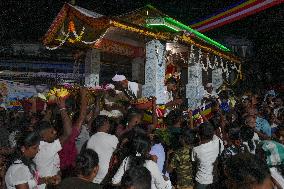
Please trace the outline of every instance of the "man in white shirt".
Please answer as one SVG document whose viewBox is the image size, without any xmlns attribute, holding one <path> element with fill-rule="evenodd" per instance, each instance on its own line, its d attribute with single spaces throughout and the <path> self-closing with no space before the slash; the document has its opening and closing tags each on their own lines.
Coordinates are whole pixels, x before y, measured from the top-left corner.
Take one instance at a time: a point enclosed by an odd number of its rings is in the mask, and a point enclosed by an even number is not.
<svg viewBox="0 0 284 189">
<path fill-rule="evenodd" d="M 213 84 L 211 83 L 207 83 L 205 87 L 206 90 L 204 95 L 203 98 L 204 100 L 217 99 L 219 98 L 218 94 L 214 91 Z"/>
<path fill-rule="evenodd" d="M 87 148 L 93 150 L 97 152 L 99 157 L 99 170 L 93 182 L 96 183 L 100 184 L 108 173 L 109 165 L 111 157 L 117 146 L 119 141 L 118 140 L 116 136 L 108 134 L 110 128 L 110 124 L 108 119 L 107 116 L 104 116 L 100 115 L 95 119 L 93 127 L 96 127 L 91 129 L 96 131 L 97 132 L 93 135 L 92 135 L 87 144 Z"/>
<path fill-rule="evenodd" d="M 142 94 L 142 85 L 135 82 L 128 81 L 124 75 L 120 75 L 116 74 L 112 79 L 115 83 L 116 82 L 126 91 L 127 95 L 128 98 L 141 98 Z M 134 99 L 130 99 L 132 100 Z"/>
<path fill-rule="evenodd" d="M 197 183 L 196 189 L 206 189 L 209 185 L 213 184 L 213 173 L 214 163 L 216 160 L 219 154 L 223 151 L 224 147 L 219 141 L 220 140 L 213 140 L 214 130 L 213 126 L 207 123 L 202 123 L 204 124 L 200 125 L 199 132 L 201 140 L 201 141 L 199 146 L 193 148 L 192 155 L 192 161 L 197 162 L 198 162 L 197 169 L 196 177 L 195 179 Z"/>
<path fill-rule="evenodd" d="M 35 157 L 33 161 L 35 162 L 40 177 L 47 177 L 54 176 L 58 175 L 58 184 L 60 181 L 60 161 L 58 153 L 62 148 L 63 144 L 67 141 L 72 132 L 72 124 L 71 120 L 66 111 L 64 99 L 60 99 L 58 104 L 60 109 L 61 116 L 63 121 L 63 126 L 64 130 L 62 135 L 57 140 L 57 133 L 50 123 L 45 121 L 40 122 L 37 127 L 37 130 L 41 137 L 41 139 L 39 147 L 39 151 Z M 39 185 L 39 189 L 45 189 L 47 185 L 43 184 Z"/>
</svg>

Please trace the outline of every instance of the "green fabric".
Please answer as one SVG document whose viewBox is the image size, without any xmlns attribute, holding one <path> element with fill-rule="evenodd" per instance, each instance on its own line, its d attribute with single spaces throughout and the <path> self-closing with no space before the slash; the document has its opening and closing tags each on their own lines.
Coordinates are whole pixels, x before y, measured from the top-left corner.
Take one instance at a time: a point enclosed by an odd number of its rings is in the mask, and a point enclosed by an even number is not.
<svg viewBox="0 0 284 189">
<path fill-rule="evenodd" d="M 268 141 L 266 140 L 261 142 L 261 146 L 265 153 L 266 157 L 267 164 L 270 166 L 274 166 L 279 165 L 284 163 L 284 145 L 281 144 L 277 142 L 273 141 Z"/>
</svg>

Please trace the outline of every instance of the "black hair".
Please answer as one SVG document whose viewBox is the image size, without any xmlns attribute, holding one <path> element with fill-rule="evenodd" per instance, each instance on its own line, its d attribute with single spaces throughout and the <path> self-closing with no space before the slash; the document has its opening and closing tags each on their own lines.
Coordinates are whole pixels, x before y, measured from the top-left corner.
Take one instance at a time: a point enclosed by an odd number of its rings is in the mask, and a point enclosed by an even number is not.
<svg viewBox="0 0 284 189">
<path fill-rule="evenodd" d="M 93 134 L 97 132 L 98 130 L 99 129 L 103 126 L 105 122 L 109 121 L 109 118 L 106 116 L 104 115 L 100 115 L 96 117 L 92 124 L 91 129 L 91 133 Z"/>
<path fill-rule="evenodd" d="M 226 161 L 225 170 L 225 171 L 230 182 L 231 186 L 228 186 L 228 188 L 237 189 L 241 188 L 244 189 L 252 189 L 254 184 L 259 184 L 263 183 L 264 180 L 270 176 L 270 173 L 268 165 L 262 160 L 256 156 L 249 153 L 242 153 L 244 154 L 239 154 L 234 156 Z"/>
<path fill-rule="evenodd" d="M 177 80 L 175 78 L 171 77 L 167 79 L 166 84 L 177 84 Z"/>
<path fill-rule="evenodd" d="M 143 166 L 145 162 L 148 158 L 148 154 L 150 147 L 150 140 L 147 136 L 147 135 L 140 134 L 131 140 L 130 145 L 130 149 L 129 164 L 129 168 L 140 166 Z"/>
<path fill-rule="evenodd" d="M 196 139 L 196 135 L 191 129 L 188 129 L 184 130 L 181 136 L 183 140 L 185 143 L 185 144 L 190 145 L 194 144 L 194 143 Z"/>
<path fill-rule="evenodd" d="M 182 110 L 178 109 L 176 109 L 171 111 L 170 111 L 166 118 L 165 117 L 165 121 L 167 126 L 172 126 L 177 123 L 178 120 L 179 122 L 179 119 L 183 118 L 183 114 Z"/>
<path fill-rule="evenodd" d="M 141 115 L 141 111 L 134 108 L 130 108 L 127 113 L 127 120 L 128 122 L 134 118 L 135 116 L 140 115 Z"/>
<path fill-rule="evenodd" d="M 98 154 L 93 150 L 91 149 L 86 149 L 82 151 L 81 152 L 77 157 L 76 162 L 76 173 L 79 175 L 88 176 L 91 174 L 95 167 L 97 167 L 99 162 Z"/>
<path fill-rule="evenodd" d="M 235 127 L 231 127 L 230 129 L 229 127 L 228 135 L 229 139 L 234 140 L 240 140 L 240 129 Z"/>
<path fill-rule="evenodd" d="M 249 149 L 251 150 L 251 151 L 255 149 L 255 145 L 254 145 L 252 140 L 254 135 L 254 131 L 253 128 L 249 127 L 241 127 L 240 132 L 240 136 L 242 140 L 242 141 L 247 142 L 248 142 Z"/>
<path fill-rule="evenodd" d="M 213 138 L 214 132 L 214 128 L 209 122 L 206 122 L 202 123 L 199 127 L 199 134 L 201 138 L 201 139 L 208 140 L 212 140 Z"/>
<path fill-rule="evenodd" d="M 26 147 L 24 148 L 30 147 L 36 145 L 40 143 L 40 137 L 38 133 L 34 131 L 23 131 L 18 138 L 18 139 L 16 143 L 16 150 L 14 154 L 13 154 L 10 163 L 9 161 L 9 165 L 16 164 L 19 159 L 21 162 L 22 163 L 28 167 L 32 175 L 35 175 L 36 167 L 36 166 L 32 159 L 30 158 L 25 157 L 22 153 L 21 147 Z"/>
<path fill-rule="evenodd" d="M 210 124 L 214 127 L 214 130 L 216 130 L 220 128 L 220 116 L 216 115 L 209 120 Z"/>
<path fill-rule="evenodd" d="M 151 179 L 152 179 L 150 171 L 147 168 L 143 167 L 134 167 L 129 169 L 128 169 L 123 176 L 121 182 L 122 189 L 128 189 L 133 186 L 136 189 L 150 189 L 151 187 Z"/>
<path fill-rule="evenodd" d="M 48 129 L 53 128 L 53 127 L 50 122 L 46 121 L 42 121 L 38 122 L 38 123 L 36 127 L 36 131 L 40 134 L 38 135 L 42 135 L 42 133 Z"/>
</svg>

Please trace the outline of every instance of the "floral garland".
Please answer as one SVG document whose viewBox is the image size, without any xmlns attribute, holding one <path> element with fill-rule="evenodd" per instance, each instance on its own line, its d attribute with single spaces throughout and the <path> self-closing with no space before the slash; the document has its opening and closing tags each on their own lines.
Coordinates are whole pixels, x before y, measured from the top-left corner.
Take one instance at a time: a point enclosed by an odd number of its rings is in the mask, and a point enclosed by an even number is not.
<svg viewBox="0 0 284 189">
<path fill-rule="evenodd" d="M 64 45 L 66 41 L 73 44 L 78 42 L 82 42 L 83 44 L 90 45 L 94 44 L 101 40 L 106 34 L 108 30 L 108 29 L 105 31 L 103 35 L 102 35 L 97 39 L 93 41 L 88 42 L 83 40 L 82 39 L 83 36 L 85 32 L 85 27 L 82 28 L 79 35 L 78 34 L 76 31 L 74 22 L 72 21 L 70 21 L 68 27 L 68 33 L 66 33 L 63 31 L 61 31 L 61 32 L 64 37 L 63 39 L 57 38 L 56 41 L 60 41 L 60 44 L 58 46 L 54 47 L 50 47 L 46 46 L 47 49 L 50 50 L 55 50 Z M 71 32 L 74 35 L 75 39 L 70 38 L 71 36 Z"/>
</svg>

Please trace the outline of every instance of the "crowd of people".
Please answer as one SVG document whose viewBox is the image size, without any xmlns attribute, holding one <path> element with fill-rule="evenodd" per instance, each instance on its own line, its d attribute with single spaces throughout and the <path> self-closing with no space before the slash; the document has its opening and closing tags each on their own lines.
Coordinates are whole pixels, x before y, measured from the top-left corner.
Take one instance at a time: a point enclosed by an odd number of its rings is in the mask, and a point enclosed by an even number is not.
<svg viewBox="0 0 284 189">
<path fill-rule="evenodd" d="M 212 95 L 211 85 L 207 85 L 208 91 L 205 101 L 211 103 L 211 114 L 210 118 L 201 114 L 202 122 L 197 124 L 193 119 L 192 110 L 182 109 L 182 100 L 175 98 L 172 94 L 176 89 L 176 81 L 170 78 L 167 84 L 167 94 L 166 112 L 164 117 L 157 117 L 157 105 L 154 97 L 151 109 L 152 117 L 150 122 L 144 119 L 147 111 L 134 108 L 129 102 L 139 95 L 139 87 L 136 83 L 127 81 L 125 77 L 117 76 L 113 78 L 115 86 L 110 87 L 103 99 L 90 100 L 87 89 L 82 87 L 78 98 L 68 99 L 58 97 L 55 104 L 50 104 L 42 111 L 37 111 L 35 98 L 30 100 L 31 108 L 27 111 L 8 110 L 1 108 L 0 135 L 0 163 L 1 187 L 9 189 L 68 189 L 98 189 L 102 188 L 137 189 L 168 189 L 172 188 L 183 189 L 265 189 L 284 188 L 284 114 L 283 95 L 269 93 L 259 94 L 247 92 L 236 98 L 234 103 L 230 103 L 227 94 Z M 113 111 L 119 111 L 116 115 L 109 113 Z M 222 103 L 228 101 L 227 107 Z"/>
</svg>

